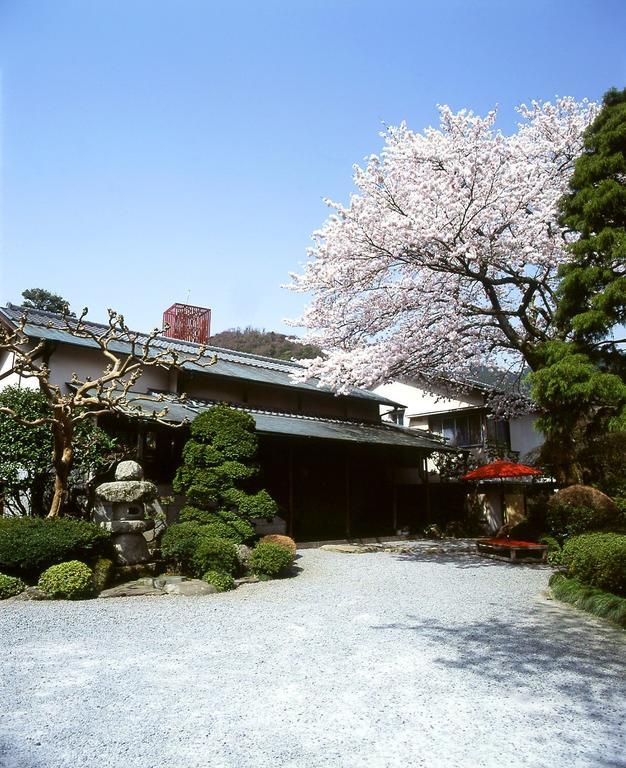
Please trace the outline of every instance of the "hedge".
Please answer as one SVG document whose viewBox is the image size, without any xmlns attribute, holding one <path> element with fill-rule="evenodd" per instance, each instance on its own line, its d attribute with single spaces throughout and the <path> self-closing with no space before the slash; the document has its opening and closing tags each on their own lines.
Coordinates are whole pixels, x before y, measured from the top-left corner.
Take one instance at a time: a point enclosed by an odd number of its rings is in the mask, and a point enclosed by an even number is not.
<svg viewBox="0 0 626 768">
<path fill-rule="evenodd" d="M 566 541 L 562 551 L 562 561 L 567 570 L 567 574 L 589 585 L 597 587 L 619 595 L 626 595 L 626 535 L 611 533 L 592 533 L 574 537 Z"/>
<path fill-rule="evenodd" d="M 36 579 L 41 572 L 52 565 L 72 559 L 91 560 L 99 554 L 108 552 L 110 541 L 110 533 L 90 522 L 65 518 L 57 519 L 48 519 L 21 517 L 0 519 L 0 570 L 19 575 L 29 580 Z"/>
</svg>

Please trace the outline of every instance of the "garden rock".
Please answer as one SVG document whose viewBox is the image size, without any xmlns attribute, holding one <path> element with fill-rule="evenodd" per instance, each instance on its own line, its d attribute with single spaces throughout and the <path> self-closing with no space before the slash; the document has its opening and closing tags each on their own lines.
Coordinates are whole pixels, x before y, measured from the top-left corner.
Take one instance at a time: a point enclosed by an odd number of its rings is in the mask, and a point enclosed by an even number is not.
<svg viewBox="0 0 626 768">
<path fill-rule="evenodd" d="M 136 462 L 131 460 L 121 461 L 117 466 L 115 472 L 115 481 L 142 480 L 144 476 L 142 466 Z"/>
<path fill-rule="evenodd" d="M 218 590 L 212 585 L 197 579 L 191 579 L 175 583 L 169 583 L 165 585 L 164 589 L 167 594 L 182 596 L 197 596 L 217 593 Z"/>
<path fill-rule="evenodd" d="M 17 595 L 9 599 L 13 601 L 28 601 L 51 600 L 54 598 L 35 586 L 30 586 Z"/>
<path fill-rule="evenodd" d="M 99 597 L 102 598 L 128 597 L 133 596 L 162 596 L 165 594 L 163 590 L 155 587 L 152 583 L 152 579 L 141 579 L 136 581 L 130 582 L 110 588 L 104 590 L 100 592 Z"/>
<path fill-rule="evenodd" d="M 243 544 L 239 544 L 235 546 L 237 550 L 237 555 L 240 565 L 245 569 L 249 568 L 251 554 L 252 552 L 251 548 Z"/>
<path fill-rule="evenodd" d="M 376 552 L 381 550 L 381 546 L 375 545 L 347 544 L 327 544 L 320 547 L 321 550 L 333 552 L 358 554 Z"/>
</svg>

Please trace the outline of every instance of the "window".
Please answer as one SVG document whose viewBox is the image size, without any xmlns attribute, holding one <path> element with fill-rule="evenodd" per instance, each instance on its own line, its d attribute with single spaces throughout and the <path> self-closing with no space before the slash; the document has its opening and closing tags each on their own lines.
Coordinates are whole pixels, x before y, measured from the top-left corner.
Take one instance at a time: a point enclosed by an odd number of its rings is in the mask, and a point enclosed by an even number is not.
<svg viewBox="0 0 626 768">
<path fill-rule="evenodd" d="M 458 447 L 468 447 L 482 444 L 481 413 L 465 413 L 446 416 L 429 417 L 429 428 L 431 431 L 439 434 L 446 438 L 449 444 Z"/>
<path fill-rule="evenodd" d="M 486 423 L 487 425 L 487 439 L 488 443 L 500 446 L 510 447 L 510 432 L 508 420 L 493 418 L 488 418 Z"/>
</svg>

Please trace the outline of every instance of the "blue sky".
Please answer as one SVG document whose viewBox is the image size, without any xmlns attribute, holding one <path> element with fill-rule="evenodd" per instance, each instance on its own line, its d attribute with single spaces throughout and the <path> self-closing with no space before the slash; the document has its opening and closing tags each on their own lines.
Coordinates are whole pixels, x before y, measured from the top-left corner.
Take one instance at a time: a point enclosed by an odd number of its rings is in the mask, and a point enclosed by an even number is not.
<svg viewBox="0 0 626 768">
<path fill-rule="evenodd" d="M 17 302 L 26 287 L 46 287 L 65 296 L 76 309 L 88 305 L 92 319 L 103 319 L 109 305 L 123 312 L 131 325 L 144 329 L 159 324 L 162 310 L 177 300 L 213 308 L 213 330 L 249 325 L 284 331 L 283 318 L 298 315 L 305 298 L 279 288 L 304 260 L 310 234 L 327 216 L 322 197 L 346 200 L 351 190 L 352 164 L 381 148 L 380 125 L 405 120 L 416 130 L 437 122 L 436 103 L 483 112 L 498 103 L 504 131 L 514 126 L 516 103 L 560 94 L 599 99 L 608 87 L 626 85 L 625 0 L 461 1 L 278 0 L 218 2 L 207 0 L 0 0 L 0 50 L 2 113 L 2 238 L 0 300 Z"/>
</svg>

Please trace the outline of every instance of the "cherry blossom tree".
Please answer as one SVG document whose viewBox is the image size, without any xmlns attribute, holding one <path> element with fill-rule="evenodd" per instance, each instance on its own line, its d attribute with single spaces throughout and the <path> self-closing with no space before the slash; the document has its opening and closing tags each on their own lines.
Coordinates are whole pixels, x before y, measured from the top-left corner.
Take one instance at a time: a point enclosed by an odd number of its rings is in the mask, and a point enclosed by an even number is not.
<svg viewBox="0 0 626 768">
<path fill-rule="evenodd" d="M 306 362 L 306 377 L 315 376 L 340 393 L 352 385 L 369 386 L 403 376 L 417 377 L 427 382 L 443 376 L 459 376 L 486 365 L 521 371 L 541 367 L 540 345 L 558 334 L 555 324 L 557 269 L 567 258 L 566 244 L 571 237 L 559 224 L 557 202 L 567 189 L 575 160 L 583 148 L 582 133 L 598 111 L 595 104 L 561 97 L 555 101 L 519 106 L 520 121 L 513 135 L 505 135 L 495 127 L 496 110 L 482 117 L 465 110 L 454 113 L 446 106 L 440 108 L 440 126 L 416 134 L 404 124 L 385 130 L 382 154 L 369 157 L 365 167 L 354 166 L 355 192 L 347 205 L 326 200 L 333 212 L 321 229 L 315 232 L 303 274 L 293 274 L 290 288 L 313 296 L 303 315 L 291 324 L 308 328 L 307 341 L 321 346 L 328 355 Z"/>
</svg>

